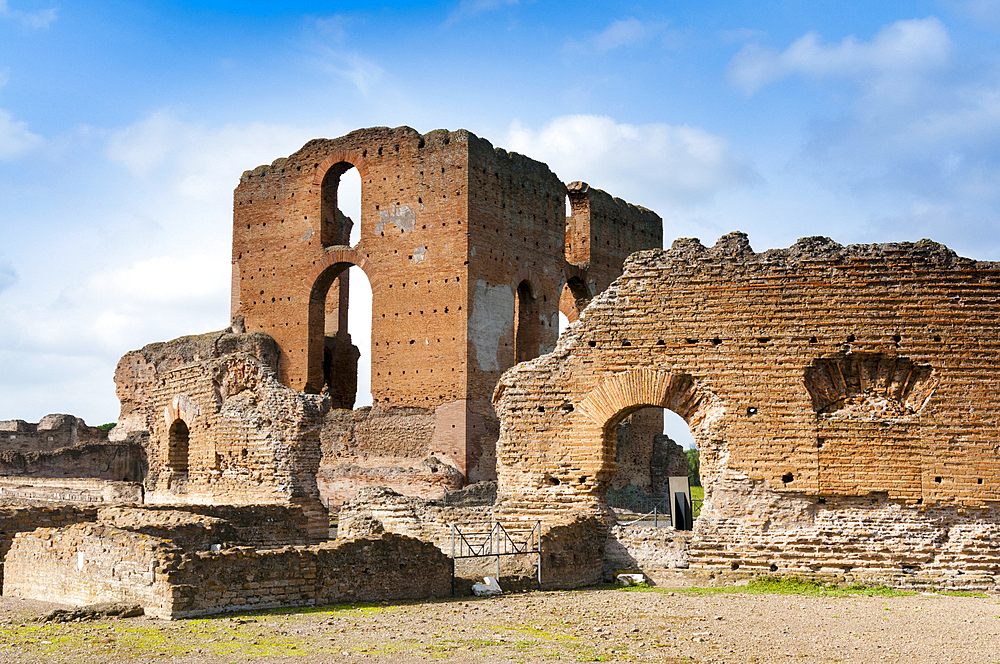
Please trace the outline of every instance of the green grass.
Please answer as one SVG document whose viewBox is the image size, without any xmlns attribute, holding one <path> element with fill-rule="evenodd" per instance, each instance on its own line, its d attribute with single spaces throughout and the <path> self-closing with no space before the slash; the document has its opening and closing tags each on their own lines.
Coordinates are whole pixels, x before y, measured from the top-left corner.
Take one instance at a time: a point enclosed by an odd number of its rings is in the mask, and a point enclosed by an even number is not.
<svg viewBox="0 0 1000 664">
<path fill-rule="evenodd" d="M 951 590 L 943 590 L 936 593 L 943 596 L 966 597 L 984 598 L 989 597 L 986 593 L 975 591 Z"/>
<path fill-rule="evenodd" d="M 896 597 L 916 594 L 911 591 L 901 591 L 882 585 L 856 584 L 844 586 L 795 577 L 778 577 L 762 576 L 752 580 L 749 584 L 736 586 L 698 587 L 682 589 L 667 589 L 653 588 L 645 584 L 619 588 L 624 591 L 640 591 L 673 592 L 691 595 L 710 595 L 731 593 L 750 594 L 800 595 L 805 596 L 830 597 L 864 596 L 881 597 Z"/>
<path fill-rule="evenodd" d="M 702 503 L 704 499 L 704 488 L 701 486 L 690 486 L 690 493 L 693 507 L 692 512 L 694 518 L 697 518 L 700 514 Z"/>
</svg>

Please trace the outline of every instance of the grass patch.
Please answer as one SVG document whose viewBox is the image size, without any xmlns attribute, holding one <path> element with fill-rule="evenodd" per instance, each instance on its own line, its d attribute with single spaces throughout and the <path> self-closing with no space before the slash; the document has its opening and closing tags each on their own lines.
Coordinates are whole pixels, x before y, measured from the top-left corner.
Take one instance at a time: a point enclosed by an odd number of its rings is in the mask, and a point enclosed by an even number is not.
<svg viewBox="0 0 1000 664">
<path fill-rule="evenodd" d="M 951 590 L 941 590 L 936 593 L 943 596 L 964 597 L 987 598 L 990 596 L 985 593 L 977 591 Z"/>
<path fill-rule="evenodd" d="M 766 594 L 826 597 L 867 596 L 878 597 L 895 597 L 912 595 L 916 592 L 899 590 L 884 585 L 854 584 L 845 586 L 794 577 L 781 577 L 761 576 L 752 580 L 746 585 L 739 585 L 669 589 L 653 588 L 645 584 L 618 588 L 623 591 L 640 591 L 673 592 L 690 595 L 711 595 L 732 593 L 749 594 Z"/>
</svg>

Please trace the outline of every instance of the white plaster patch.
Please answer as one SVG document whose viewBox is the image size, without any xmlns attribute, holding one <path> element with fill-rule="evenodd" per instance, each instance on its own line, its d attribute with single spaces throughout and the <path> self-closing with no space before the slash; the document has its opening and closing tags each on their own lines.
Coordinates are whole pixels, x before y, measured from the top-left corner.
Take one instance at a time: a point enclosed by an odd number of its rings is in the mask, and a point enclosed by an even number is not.
<svg viewBox="0 0 1000 664">
<path fill-rule="evenodd" d="M 313 229 L 309 229 L 303 236 L 301 239 L 302 243 L 307 241 L 312 237 L 314 232 Z"/>
<path fill-rule="evenodd" d="M 413 253 L 413 257 L 414 263 L 418 263 L 424 261 L 427 250 L 427 246 L 422 246 L 414 248 Z"/>
<path fill-rule="evenodd" d="M 383 231 L 387 223 L 391 223 L 405 232 L 410 232 L 414 231 L 416 222 L 416 212 L 407 206 L 398 206 L 392 205 L 390 210 L 381 210 L 379 213 L 380 220 L 375 229 L 374 233 L 379 233 Z"/>
<path fill-rule="evenodd" d="M 476 283 L 473 299 L 472 311 L 469 317 L 469 338 L 476 350 L 476 358 L 482 371 L 494 371 L 499 369 L 498 354 L 499 341 L 513 326 L 515 299 L 509 285 L 488 286 L 481 277 Z"/>
</svg>

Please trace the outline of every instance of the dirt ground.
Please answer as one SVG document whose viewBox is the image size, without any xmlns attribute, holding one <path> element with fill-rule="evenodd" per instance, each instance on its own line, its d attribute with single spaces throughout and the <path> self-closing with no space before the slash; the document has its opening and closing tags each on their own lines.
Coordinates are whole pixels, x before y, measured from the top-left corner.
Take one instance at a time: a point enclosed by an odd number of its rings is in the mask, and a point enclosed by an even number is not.
<svg viewBox="0 0 1000 664">
<path fill-rule="evenodd" d="M 0 662 L 188 662 L 268 664 L 282 662 L 521 662 L 604 661 L 722 663 L 881 662 L 920 663 L 1000 663 L 1000 597 L 964 597 L 920 594 L 897 597 L 823 597 L 732 593 L 705 595 L 661 591 L 627 592 L 613 588 L 569 591 L 531 592 L 484 599 L 467 598 L 330 607 L 172 621 L 138 618 L 67 624 L 41 624 L 30 620 L 56 606 L 0 597 Z"/>
</svg>

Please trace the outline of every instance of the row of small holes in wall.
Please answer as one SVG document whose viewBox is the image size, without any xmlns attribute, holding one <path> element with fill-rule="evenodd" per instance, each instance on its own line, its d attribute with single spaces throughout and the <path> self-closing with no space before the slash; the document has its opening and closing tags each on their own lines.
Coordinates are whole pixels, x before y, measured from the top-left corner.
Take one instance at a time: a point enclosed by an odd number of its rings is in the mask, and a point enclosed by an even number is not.
<svg viewBox="0 0 1000 664">
<path fill-rule="evenodd" d="M 405 375 L 407 371 L 403 370 L 400 375 Z M 414 372 L 415 374 L 419 374 L 419 370 L 415 370 Z M 389 371 L 387 375 L 391 376 L 393 372 Z M 376 372 L 376 375 L 379 376 L 381 375 L 380 372 Z M 429 372 L 433 374 L 433 369 L 430 369 Z M 451 371 L 454 372 L 456 368 L 452 368 Z"/>
<path fill-rule="evenodd" d="M 415 345 L 416 341 L 412 339 L 408 341 L 408 345 Z M 390 341 L 385 341 L 383 345 L 390 346 L 392 342 Z M 441 338 L 436 339 L 436 343 L 441 343 Z M 376 347 L 384 342 L 375 342 Z M 402 341 L 396 341 L 396 345 L 401 345 Z M 452 339 L 453 343 L 456 339 L 454 336 Z M 428 346 L 429 344 L 423 344 Z"/>
<path fill-rule="evenodd" d="M 460 277 L 454 277 L 452 278 L 445 278 L 443 283 L 448 283 L 449 279 L 454 279 L 455 282 L 460 282 Z M 399 285 L 403 288 L 407 287 L 407 282 L 401 282 Z M 419 285 L 419 282 L 416 281 L 412 283 L 415 286 Z M 394 284 L 389 284 L 387 288 L 392 288 Z M 427 280 L 427 283 L 430 284 L 432 280 Z"/>
<path fill-rule="evenodd" d="M 445 307 L 443 313 L 449 313 L 449 307 Z M 431 313 L 438 313 L 438 309 L 433 309 Z M 419 310 L 419 314 L 422 315 L 425 313 L 423 310 Z M 394 315 L 396 318 L 400 315 L 397 311 Z M 409 311 L 407 315 L 413 315 L 413 311 Z M 382 318 L 386 318 L 386 313 L 382 313 Z M 461 310 L 461 307 L 458 308 Z"/>
<path fill-rule="evenodd" d="M 397 403 L 416 403 L 420 400 L 411 397 L 410 399 L 397 399 Z M 382 403 L 387 404 L 391 401 L 387 397 L 380 400 L 378 399 L 373 399 L 373 403 Z M 448 398 L 453 398 L 446 395 L 439 395 L 438 400 L 444 400 Z M 430 401 L 430 396 L 425 396 L 423 401 Z M 455 428 L 453 424 L 452 428 Z"/>
<path fill-rule="evenodd" d="M 761 345 L 770 343 L 773 339 L 770 337 L 757 337 L 756 342 Z M 706 341 L 714 346 L 722 345 L 723 341 L 718 336 Z M 684 338 L 684 345 L 697 345 L 700 340 L 693 338 Z M 854 343 L 856 340 L 856 336 L 852 334 L 847 337 L 844 343 Z M 892 336 L 893 343 L 899 344 L 903 338 L 897 334 Z M 808 344 L 814 344 L 818 343 L 817 337 L 813 336 L 808 339 Z M 587 342 L 589 347 L 596 347 L 597 341 L 591 340 Z M 631 342 L 625 340 L 621 345 L 627 347 L 632 346 Z M 941 337 L 936 335 L 932 338 L 936 342 L 941 342 Z M 663 346 L 665 343 L 662 339 L 657 341 L 655 345 Z"/>
<path fill-rule="evenodd" d="M 400 234 L 402 235 L 406 233 L 405 229 L 400 229 Z M 441 225 L 442 228 L 447 226 L 447 222 L 442 222 Z M 385 237 L 385 232 L 381 230 L 380 235 L 381 237 Z M 422 225 L 422 230 L 427 230 L 427 225 Z M 460 226 L 462 222 L 458 220 L 457 225 Z M 395 250 L 394 253 L 398 253 Z M 368 256 L 366 253 L 366 257 Z"/>
</svg>

